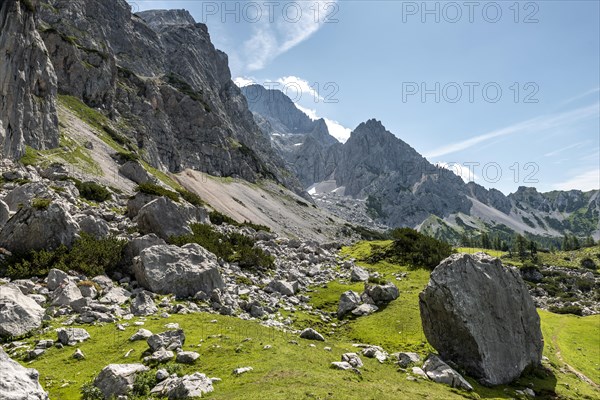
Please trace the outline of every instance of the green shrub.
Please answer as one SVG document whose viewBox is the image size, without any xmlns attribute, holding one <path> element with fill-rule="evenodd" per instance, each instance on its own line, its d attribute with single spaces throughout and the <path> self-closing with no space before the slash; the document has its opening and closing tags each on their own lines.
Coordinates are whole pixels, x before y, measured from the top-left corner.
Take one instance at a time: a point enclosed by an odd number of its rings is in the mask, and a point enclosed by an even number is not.
<svg viewBox="0 0 600 400">
<path fill-rule="evenodd" d="M 217 225 L 221 225 L 225 223 L 232 226 L 241 227 L 248 227 L 253 229 L 257 231 L 263 231 L 270 232 L 271 230 L 269 227 L 262 225 L 246 221 L 242 223 L 238 222 L 232 218 L 217 211 L 213 211 L 209 213 L 209 217 L 212 224 Z"/>
<path fill-rule="evenodd" d="M 137 161 L 141 158 L 136 153 L 125 151 L 120 151 L 116 153 L 118 159 L 122 162 L 135 161 Z"/>
<path fill-rule="evenodd" d="M 52 199 L 42 198 L 34 198 L 32 201 L 32 207 L 38 210 L 45 210 L 49 207 L 52 202 Z"/>
<path fill-rule="evenodd" d="M 80 392 L 81 392 L 81 399 L 84 400 L 104 400 L 104 396 L 101 390 L 93 385 L 93 380 L 82 385 Z"/>
<path fill-rule="evenodd" d="M 81 197 L 88 200 L 98 202 L 103 202 L 109 200 L 112 196 L 110 191 L 105 187 L 92 181 L 82 182 L 76 179 L 73 179 Z"/>
<path fill-rule="evenodd" d="M 556 306 L 551 306 L 549 307 L 549 311 L 554 313 L 561 314 L 572 314 L 580 316 L 584 315 L 583 314 L 581 307 L 574 305 L 570 305 L 572 306 L 566 306 L 562 307 Z"/>
<path fill-rule="evenodd" d="M 433 269 L 444 259 L 451 255 L 454 251 L 451 246 L 447 243 L 420 233 L 413 229 L 409 228 L 399 228 L 390 232 L 394 240 L 391 246 L 383 247 L 374 252 L 370 258 L 370 262 L 374 263 L 381 260 L 386 260 L 398 264 L 405 264 L 417 267 L 424 267 L 429 269 Z"/>
<path fill-rule="evenodd" d="M 149 394 L 152 388 L 155 387 L 158 382 L 156 378 L 156 373 L 153 369 L 145 372 L 138 373 L 135 378 L 132 391 L 134 395 L 140 396 L 144 396 Z"/>
<path fill-rule="evenodd" d="M 380 285 L 384 285 L 388 283 L 388 282 L 385 278 L 377 277 L 369 277 L 368 282 L 373 284 Z"/>
<path fill-rule="evenodd" d="M 249 285 L 249 286 L 253 285 L 253 283 L 251 279 L 247 277 L 243 276 L 236 276 L 235 280 L 236 284 L 240 285 L 241 284 Z"/>
<path fill-rule="evenodd" d="M 151 195 L 159 196 L 163 196 L 168 198 L 175 202 L 179 201 L 179 193 L 164 188 L 156 184 L 148 182 L 139 185 L 135 189 L 135 191 Z"/>
<path fill-rule="evenodd" d="M 592 269 L 596 269 L 597 267 L 597 266 L 593 259 L 589 257 L 585 257 L 580 261 L 580 265 L 585 268 Z M 599 257 L 600 255 L 600 254 L 598 255 Z"/>
<path fill-rule="evenodd" d="M 32 251 L 24 255 L 15 255 L 4 262 L 8 276 L 14 279 L 28 278 L 34 276 L 45 276 L 51 268 L 55 268 L 65 271 L 72 270 L 77 271 L 89 276 L 95 276 L 114 271 L 120 262 L 126 242 L 113 237 L 98 239 L 84 233 L 75 242 L 70 250 L 64 244 L 53 250 Z"/>
<path fill-rule="evenodd" d="M 194 243 L 198 244 L 219 257 L 229 262 L 238 262 L 241 268 L 248 268 L 271 269 L 274 265 L 274 258 L 266 254 L 260 249 L 254 247 L 255 242 L 252 238 L 238 233 L 233 233 L 226 235 L 218 232 L 209 225 L 201 224 L 192 224 L 191 227 L 193 233 L 189 235 L 178 236 L 170 238 L 169 243 L 180 246 L 190 243 Z"/>
<path fill-rule="evenodd" d="M 196 194 L 191 192 L 184 189 L 179 189 L 181 190 L 177 190 L 181 197 L 188 202 L 193 205 L 200 207 L 206 205 L 206 204 L 202 199 L 201 197 Z"/>
</svg>

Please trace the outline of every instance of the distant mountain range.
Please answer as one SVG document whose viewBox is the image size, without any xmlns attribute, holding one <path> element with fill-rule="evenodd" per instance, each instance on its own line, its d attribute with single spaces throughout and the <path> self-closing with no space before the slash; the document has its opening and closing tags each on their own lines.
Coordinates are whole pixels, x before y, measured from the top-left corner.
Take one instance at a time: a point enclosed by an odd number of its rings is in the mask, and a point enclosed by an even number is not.
<svg viewBox="0 0 600 400">
<path fill-rule="evenodd" d="M 358 125 L 345 144 L 337 142 L 329 133 L 324 120 L 314 121 L 296 107 L 284 93 L 257 85 L 242 87 L 254 117 L 264 134 L 270 137 L 273 146 L 307 189 L 314 193 L 325 190 L 339 194 L 367 200 L 371 216 L 391 227 L 410 226 L 438 237 L 454 241 L 462 235 L 489 232 L 502 237 L 512 236 L 515 232 L 542 237 L 555 237 L 569 234 L 584 237 L 600 238 L 599 218 L 600 202 L 598 190 L 586 192 L 575 190 L 540 193 L 534 188 L 521 187 L 514 193 L 507 196 L 495 189 L 487 189 L 473 182 L 466 183 L 451 171 L 431 164 L 412 147 L 385 129 L 381 122 L 373 119 Z"/>
</svg>

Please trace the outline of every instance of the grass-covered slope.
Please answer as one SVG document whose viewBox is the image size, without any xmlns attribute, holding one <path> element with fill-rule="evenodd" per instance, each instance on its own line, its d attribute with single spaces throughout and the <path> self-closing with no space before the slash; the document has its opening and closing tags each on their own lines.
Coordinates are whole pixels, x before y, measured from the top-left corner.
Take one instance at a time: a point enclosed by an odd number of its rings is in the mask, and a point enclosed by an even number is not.
<svg viewBox="0 0 600 400">
<path fill-rule="evenodd" d="M 599 399 L 600 393 L 595 385 L 600 383 L 600 316 L 580 317 L 540 312 L 545 340 L 544 355 L 549 359 L 543 363 L 549 371 L 526 375 L 513 385 L 487 388 L 468 378 L 476 390 L 470 393 L 459 391 L 443 385 L 421 380 L 413 381 L 405 379 L 408 374 L 390 362 L 379 364 L 376 360 L 363 357 L 362 375 L 330 369 L 330 362 L 339 360 L 344 352 L 357 351 L 352 343 L 365 343 L 383 346 L 390 353 L 397 351 L 417 351 L 423 358 L 431 349 L 422 332 L 417 295 L 428 282 L 429 271 L 381 262 L 373 265 L 359 261 L 369 256 L 371 243 L 363 242 L 342 250 L 343 255 L 357 259 L 359 264 L 395 283 L 400 288 L 400 297 L 375 314 L 357 319 L 324 321 L 308 311 L 281 312 L 293 321 L 294 329 L 312 326 L 326 336 L 326 342 L 313 342 L 301 339 L 297 335 L 262 326 L 257 322 L 209 314 L 173 315 L 169 318 L 149 317 L 143 327 L 156 333 L 165 330 L 166 323 L 178 323 L 187 335 L 185 350 L 196 350 L 202 355 L 196 365 L 181 367 L 179 373 L 201 372 L 223 379 L 206 398 L 219 399 L 446 399 L 472 398 L 499 399 L 519 398 L 515 391 L 531 386 L 540 398 L 581 399 Z M 119 331 L 113 323 L 100 326 L 84 326 L 93 338 L 79 346 L 87 357 L 79 362 L 71 358 L 75 348 L 51 349 L 37 360 L 24 364 L 39 370 L 41 383 L 50 392 L 50 399 L 78 399 L 80 386 L 92 378 L 107 364 L 139 362 L 148 346 L 143 342 L 129 343 L 128 339 L 139 327 L 133 324 L 138 318 L 129 321 L 125 331 Z M 336 312 L 339 295 L 346 290 L 362 291 L 362 283 L 334 282 L 309 292 L 312 307 Z M 233 368 L 251 366 L 255 370 L 238 377 L 232 375 Z M 53 330 L 27 341 L 57 337 Z M 130 356 L 125 359 L 125 354 L 132 349 Z"/>
</svg>

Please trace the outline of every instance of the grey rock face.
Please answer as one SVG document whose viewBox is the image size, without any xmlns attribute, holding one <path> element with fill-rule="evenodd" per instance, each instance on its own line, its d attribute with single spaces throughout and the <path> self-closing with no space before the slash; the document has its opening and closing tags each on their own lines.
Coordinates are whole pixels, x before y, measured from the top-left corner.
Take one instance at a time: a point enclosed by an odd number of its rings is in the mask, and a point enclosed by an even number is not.
<svg viewBox="0 0 600 400">
<path fill-rule="evenodd" d="M 131 304 L 131 311 L 134 315 L 139 316 L 145 316 L 154 314 L 159 311 L 155 304 L 151 295 L 144 291 L 137 294 Z"/>
<path fill-rule="evenodd" d="M 152 336 L 152 332 L 146 329 L 139 329 L 136 333 L 129 338 L 130 341 L 146 340 Z"/>
<path fill-rule="evenodd" d="M 45 45 L 38 32 L 36 10 L 39 6 L 39 0 L 27 1 L 5 0 L 0 3 L 0 52 L 3 56 L 0 60 L 0 153 L 3 157 L 17 159 L 25 153 L 25 144 L 37 149 L 51 148 L 58 146 L 59 133 L 56 108 L 57 78 Z"/>
<path fill-rule="evenodd" d="M 42 319 L 45 311 L 36 301 L 24 295 L 16 285 L 12 284 L 0 285 L 0 337 L 20 336 L 40 327 L 42 323 Z"/>
<path fill-rule="evenodd" d="M 139 257 L 134 259 L 134 270 L 136 279 L 141 286 L 155 293 L 166 294 L 172 293 L 179 297 L 191 297 L 200 291 L 210 293 L 217 288 L 221 288 L 225 286 L 218 268 L 218 263 L 215 255 L 196 244 L 189 244 L 181 247 L 167 245 L 150 247 L 142 251 Z"/>
<path fill-rule="evenodd" d="M 369 277 L 369 272 L 364 269 L 364 268 L 357 266 L 356 266 L 352 269 L 350 278 L 352 282 L 368 281 Z"/>
<path fill-rule="evenodd" d="M 345 291 L 340 297 L 337 314 L 338 318 L 342 318 L 342 317 L 356 308 L 361 304 L 361 299 L 359 294 L 353 291 Z"/>
<path fill-rule="evenodd" d="M 384 285 L 367 285 L 363 294 L 363 296 L 367 296 L 373 301 L 375 305 L 380 306 L 388 303 L 394 300 L 399 297 L 399 289 L 392 283 L 390 282 Z"/>
<path fill-rule="evenodd" d="M 70 305 L 74 302 L 82 298 L 81 292 L 78 286 L 72 281 L 68 281 L 63 284 L 53 292 L 51 298 L 52 302 L 51 304 L 55 306 L 63 306 Z"/>
<path fill-rule="evenodd" d="M 214 390 L 211 379 L 204 374 L 197 372 L 191 375 L 186 375 L 180 378 L 176 377 L 169 378 L 163 381 L 151 390 L 151 394 L 167 397 L 170 399 L 186 399 L 203 397 L 203 394 L 212 392 Z"/>
<path fill-rule="evenodd" d="M 268 285 L 268 289 L 274 292 L 277 292 L 283 295 L 288 296 L 293 296 L 295 293 L 295 289 L 294 285 L 290 282 L 278 280 L 272 280 Z"/>
<path fill-rule="evenodd" d="M 101 371 L 94 381 L 94 386 L 98 387 L 102 392 L 105 398 L 108 399 L 114 396 L 126 395 L 132 390 L 136 375 L 141 372 L 149 371 L 149 368 L 141 364 L 110 364 Z"/>
<path fill-rule="evenodd" d="M 3 400 L 48 400 L 48 395 L 43 389 L 39 382 L 39 374 L 37 370 L 25 368 L 8 356 L 0 346 L 0 370 L 2 379 L 0 379 L 0 394 Z"/>
<path fill-rule="evenodd" d="M 25 253 L 31 250 L 53 249 L 63 244 L 67 246 L 71 245 L 75 239 L 79 227 L 67 210 L 66 206 L 59 202 L 52 202 L 47 209 L 36 209 L 32 207 L 25 207 L 18 211 L 6 224 L 0 233 L 0 247 L 4 247 L 14 253 Z"/>
<path fill-rule="evenodd" d="M 42 182 L 32 182 L 17 187 L 9 192 L 4 199 L 10 210 L 15 212 L 24 207 L 29 206 L 34 198 L 56 199 L 57 197 L 47 185 Z"/>
<path fill-rule="evenodd" d="M 106 221 L 102 219 L 92 215 L 88 215 L 78 220 L 81 231 L 86 233 L 93 237 L 98 239 L 107 237 L 109 234 L 109 227 Z"/>
<path fill-rule="evenodd" d="M 455 388 L 460 388 L 469 391 L 473 390 L 473 387 L 457 372 L 445 363 L 437 356 L 432 354 L 428 358 L 423 365 L 423 369 L 429 379 L 437 383 L 442 383 Z"/>
<path fill-rule="evenodd" d="M 189 364 L 193 364 L 200 356 L 200 354 L 196 352 L 186 351 L 182 351 L 177 353 L 176 362 L 180 363 Z"/>
<path fill-rule="evenodd" d="M 179 330 L 168 331 L 158 334 L 153 335 L 146 340 L 150 348 L 153 352 L 157 351 L 162 348 L 167 349 L 173 350 L 182 347 L 185 342 L 185 335 L 182 329 L 177 329 Z"/>
<path fill-rule="evenodd" d="M 473 255 L 463 254 L 453 255 L 445 260 L 432 272 L 429 284 L 419 296 L 423 329 L 428 340 L 444 359 L 455 362 L 470 375 L 479 379 L 485 384 L 494 385 L 508 383 L 519 377 L 526 367 L 540 364 L 542 355 L 543 343 L 539 317 L 531 297 L 518 271 L 503 267 L 500 261 L 481 253 Z"/>
<path fill-rule="evenodd" d="M 47 281 L 47 288 L 52 291 L 56 290 L 63 282 L 69 279 L 69 275 L 61 270 L 55 269 L 51 269 L 48 274 Z"/>
<path fill-rule="evenodd" d="M 357 368 L 361 368 L 363 367 L 363 363 L 358 354 L 354 353 L 344 353 L 341 358 L 342 362 L 346 362 L 350 364 L 352 367 Z"/>
<path fill-rule="evenodd" d="M 125 246 L 123 258 L 123 262 L 125 270 L 128 273 L 133 274 L 131 267 L 133 263 L 133 259 L 139 255 L 141 251 L 147 248 L 157 245 L 166 245 L 165 241 L 154 234 L 150 234 L 140 237 L 136 238 L 132 240 Z"/>
<path fill-rule="evenodd" d="M 315 330 L 311 328 L 306 328 L 301 332 L 300 337 L 304 339 L 320 341 L 325 341 L 324 337 L 320 333 Z"/>
<path fill-rule="evenodd" d="M 120 174 L 138 184 L 149 182 L 154 182 L 155 180 L 138 161 L 128 161 L 119 168 L 119 172 Z"/>
<path fill-rule="evenodd" d="M 10 210 L 8 206 L 4 201 L 0 200 L 0 230 L 4 226 L 9 219 L 10 217 Z"/>
<path fill-rule="evenodd" d="M 271 177 L 300 191 L 297 181 L 283 172 L 283 161 L 275 155 L 254 121 L 244 98 L 237 87 L 231 80 L 227 56 L 213 47 L 206 25 L 196 23 L 187 11 L 147 11 L 133 16 L 129 4 L 121 0 L 59 0 L 40 11 L 41 19 L 54 29 L 42 33 L 56 71 L 60 91 L 81 99 L 91 107 L 104 107 L 110 115 L 119 115 L 132 129 L 121 132 L 147 154 L 147 160 L 154 166 L 176 172 L 191 168 L 219 176 L 238 176 L 249 181 L 261 177 Z M 64 37 L 77 37 L 76 43 L 69 43 Z"/>
<path fill-rule="evenodd" d="M 401 353 L 397 353 L 398 365 L 402 368 L 406 368 L 420 361 L 420 357 L 417 353 L 407 352 L 399 352 Z"/>
<path fill-rule="evenodd" d="M 178 236 L 192 233 L 189 225 L 193 223 L 205 223 L 209 220 L 205 210 L 189 205 L 176 203 L 164 196 L 152 201 L 141 208 L 137 216 L 137 223 L 139 228 L 142 233 L 147 234 L 153 233 L 164 239 L 167 239 L 172 236 Z"/>
<path fill-rule="evenodd" d="M 78 343 L 80 343 L 90 338 L 89 333 L 85 329 L 81 328 L 62 328 L 57 330 L 58 340 L 61 344 L 66 345 L 72 346 Z"/>
</svg>

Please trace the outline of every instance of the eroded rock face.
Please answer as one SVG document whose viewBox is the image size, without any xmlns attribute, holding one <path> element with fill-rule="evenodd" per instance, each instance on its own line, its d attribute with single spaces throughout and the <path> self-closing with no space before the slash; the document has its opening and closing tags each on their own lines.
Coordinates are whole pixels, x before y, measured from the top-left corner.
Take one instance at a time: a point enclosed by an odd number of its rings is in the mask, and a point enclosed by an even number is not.
<svg viewBox="0 0 600 400">
<path fill-rule="evenodd" d="M 45 311 L 35 300 L 23 294 L 19 287 L 13 284 L 8 284 L 4 285 L 0 285 L 0 337 L 20 336 L 40 327 L 42 323 L 42 318 Z"/>
<path fill-rule="evenodd" d="M 428 340 L 444 360 L 453 361 L 470 375 L 489 385 L 505 384 L 514 380 L 529 366 L 540 365 L 543 347 L 543 341 L 540 325 L 540 320 L 531 297 L 518 271 L 503 266 L 500 261 L 481 253 L 473 255 L 457 254 L 446 259 L 432 272 L 429 284 L 419 296 L 423 329 Z"/>
<path fill-rule="evenodd" d="M 206 211 L 188 204 L 178 204 L 165 197 L 161 197 L 152 201 L 141 208 L 137 217 L 137 223 L 139 228 L 142 233 L 147 234 L 153 233 L 162 238 L 167 239 L 172 236 L 178 236 L 192 233 L 190 226 L 193 223 L 205 223 L 209 220 Z"/>
<path fill-rule="evenodd" d="M 25 144 L 38 149 L 50 148 L 58 146 L 59 133 L 56 108 L 57 78 L 45 45 L 38 32 L 36 10 L 39 4 L 38 0 L 21 1 L 13 0 L 3 0 L 0 4 L 0 50 L 2 56 L 0 60 L 0 155 L 7 158 L 18 159 L 25 153 Z"/>
<path fill-rule="evenodd" d="M 116 396 L 125 395 L 132 390 L 136 374 L 149 370 L 149 368 L 141 364 L 110 364 L 101 371 L 94 381 L 94 385 L 100 389 L 106 399 Z"/>
<path fill-rule="evenodd" d="M 3 247 L 14 253 L 24 253 L 34 250 L 38 251 L 43 249 L 47 250 L 56 248 L 63 244 L 69 247 L 73 242 L 79 229 L 78 225 L 69 213 L 67 207 L 60 202 L 53 202 L 45 209 L 37 209 L 33 207 L 24 207 L 15 214 L 6 224 L 0 233 L 0 247 Z"/>
<path fill-rule="evenodd" d="M 210 293 L 215 289 L 225 287 L 224 283 L 218 268 L 218 263 L 215 255 L 196 244 L 188 244 L 181 247 L 166 245 L 150 247 L 142 251 L 140 255 L 134 259 L 134 271 L 136 279 L 140 285 L 155 293 L 164 294 L 174 294 L 179 297 L 191 297 L 200 291 Z"/>
<path fill-rule="evenodd" d="M 1 373 L 0 386 L 0 397 L 4 400 L 48 400 L 48 394 L 44 391 L 39 382 L 39 374 L 37 370 L 25 368 L 8 356 L 0 346 L 0 369 Z"/>
</svg>

